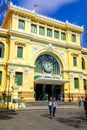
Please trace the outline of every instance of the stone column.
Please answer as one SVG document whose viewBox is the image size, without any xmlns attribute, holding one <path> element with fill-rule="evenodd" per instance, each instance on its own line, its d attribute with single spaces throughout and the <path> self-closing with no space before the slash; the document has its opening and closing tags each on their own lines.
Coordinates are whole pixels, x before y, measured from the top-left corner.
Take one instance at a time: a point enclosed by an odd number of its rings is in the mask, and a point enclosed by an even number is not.
<svg viewBox="0 0 87 130">
<path fill-rule="evenodd" d="M 43 84 L 43 93 L 42 100 L 45 101 L 46 99 L 46 86 L 47 85 Z"/>
<path fill-rule="evenodd" d="M 51 88 L 52 97 L 54 97 L 54 85 L 52 85 Z"/>
</svg>

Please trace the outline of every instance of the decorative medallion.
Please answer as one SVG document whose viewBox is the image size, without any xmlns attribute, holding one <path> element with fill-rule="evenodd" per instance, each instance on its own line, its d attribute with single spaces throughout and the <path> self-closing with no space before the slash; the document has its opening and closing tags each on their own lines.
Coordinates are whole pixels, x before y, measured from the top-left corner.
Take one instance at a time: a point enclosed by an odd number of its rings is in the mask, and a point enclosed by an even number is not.
<svg viewBox="0 0 87 130">
<path fill-rule="evenodd" d="M 58 50 L 57 52 L 60 54 L 64 62 L 66 63 L 66 53 L 63 51 Z"/>
<path fill-rule="evenodd" d="M 53 45 L 50 43 L 49 44 L 46 48 L 48 51 L 53 51 L 54 49 Z"/>
<path fill-rule="evenodd" d="M 35 52 L 39 50 L 43 47 L 37 45 L 33 45 L 32 48 L 32 54 L 37 53 Z"/>
</svg>

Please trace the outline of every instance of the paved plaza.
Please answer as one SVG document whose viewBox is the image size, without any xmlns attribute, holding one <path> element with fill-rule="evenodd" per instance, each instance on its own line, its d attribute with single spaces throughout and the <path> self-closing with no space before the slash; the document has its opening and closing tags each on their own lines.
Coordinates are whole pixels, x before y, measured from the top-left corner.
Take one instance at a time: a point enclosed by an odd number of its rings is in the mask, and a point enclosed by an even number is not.
<svg viewBox="0 0 87 130">
<path fill-rule="evenodd" d="M 87 120 L 85 118 L 84 110 L 81 106 L 81 108 L 77 107 L 79 108 L 57 108 L 56 115 L 56 117 L 52 119 L 49 117 L 49 113 L 48 109 L 42 110 L 44 109 L 40 110 L 30 110 L 18 111 L 14 112 L 16 111 L 1 111 L 0 114 L 0 130 L 87 130 Z"/>
</svg>

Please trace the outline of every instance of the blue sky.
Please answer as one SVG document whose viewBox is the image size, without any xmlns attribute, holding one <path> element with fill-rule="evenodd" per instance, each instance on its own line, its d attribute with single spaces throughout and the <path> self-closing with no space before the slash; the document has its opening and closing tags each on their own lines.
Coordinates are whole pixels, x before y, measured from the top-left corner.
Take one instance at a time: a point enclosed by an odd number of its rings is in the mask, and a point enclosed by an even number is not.
<svg viewBox="0 0 87 130">
<path fill-rule="evenodd" d="M 37 13 L 39 13 L 46 16 L 59 20 L 65 22 L 67 20 L 71 23 L 75 24 L 76 25 L 83 26 L 84 28 L 84 32 L 81 36 L 81 46 L 87 48 L 87 0 L 11 0 L 13 4 L 18 6 L 26 8 L 30 10 L 32 10 L 34 7 L 34 3 L 37 3 L 38 5 L 38 7 L 36 9 Z M 0 7 L 0 25 L 1 23 L 1 22 L 3 18 L 3 8 Z M 4 2 L 8 0 L 0 0 L 0 4 L 1 2 L 2 1 L 2 7 Z"/>
</svg>

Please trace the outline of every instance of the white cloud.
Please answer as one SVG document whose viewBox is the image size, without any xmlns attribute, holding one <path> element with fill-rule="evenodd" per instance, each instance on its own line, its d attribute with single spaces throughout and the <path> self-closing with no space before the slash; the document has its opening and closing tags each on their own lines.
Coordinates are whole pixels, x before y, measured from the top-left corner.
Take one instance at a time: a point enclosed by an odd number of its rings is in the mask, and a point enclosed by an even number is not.
<svg viewBox="0 0 87 130">
<path fill-rule="evenodd" d="M 37 3 L 39 5 L 38 8 L 35 9 L 40 13 L 42 13 L 46 14 L 44 13 L 49 14 L 53 12 L 54 12 L 64 5 L 76 2 L 79 0 L 20 0 L 19 3 L 19 5 L 30 10 L 32 10 L 34 7 L 34 3 Z"/>
</svg>

